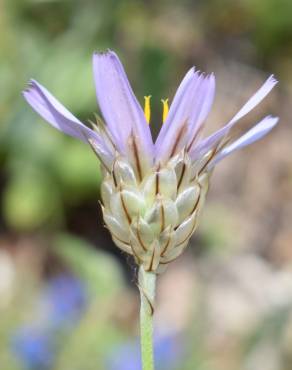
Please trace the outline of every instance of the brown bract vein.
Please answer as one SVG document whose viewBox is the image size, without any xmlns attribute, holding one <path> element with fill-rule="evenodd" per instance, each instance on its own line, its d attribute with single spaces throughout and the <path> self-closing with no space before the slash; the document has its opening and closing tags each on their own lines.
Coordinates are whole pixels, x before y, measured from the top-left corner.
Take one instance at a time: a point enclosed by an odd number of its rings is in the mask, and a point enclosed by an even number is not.
<svg viewBox="0 0 292 370">
<path fill-rule="evenodd" d="M 146 253 L 147 249 L 147 248 L 144 243 L 141 237 L 140 231 L 138 225 L 138 220 L 137 222 L 137 237 L 140 244 L 142 248 Z"/>
<path fill-rule="evenodd" d="M 126 206 L 124 200 L 122 193 L 120 191 L 120 197 L 122 206 L 127 219 L 128 223 L 131 224 L 131 220 L 132 221 Z"/>
<path fill-rule="evenodd" d="M 179 179 L 177 187 L 177 191 L 178 191 L 181 185 L 184 175 L 185 175 L 186 165 L 187 164 L 183 163 L 182 171 Z"/>
<path fill-rule="evenodd" d="M 161 203 L 161 209 L 160 207 L 161 215 L 161 231 L 163 231 L 165 227 L 165 212 L 164 207 L 162 201 Z"/>
<path fill-rule="evenodd" d="M 147 270 L 148 271 L 152 271 L 153 264 L 155 253 L 155 248 L 153 248 L 153 251 L 151 257 L 150 264 Z"/>
<path fill-rule="evenodd" d="M 169 237 L 164 247 L 163 248 L 162 252 L 161 252 L 160 256 L 163 257 L 167 250 L 170 243 L 171 238 L 171 234 L 169 234 Z"/>
<path fill-rule="evenodd" d="M 175 153 L 177 148 L 180 141 L 183 137 L 183 135 L 186 131 L 187 127 L 187 121 L 184 122 L 184 123 L 178 132 L 178 133 L 175 140 L 174 144 L 171 151 L 170 157 L 172 157 Z"/>
<path fill-rule="evenodd" d="M 131 135 L 133 148 L 134 158 L 135 161 L 138 174 L 139 180 L 142 181 L 142 172 L 140 160 L 138 152 L 137 144 L 134 136 L 133 133 Z"/>
</svg>

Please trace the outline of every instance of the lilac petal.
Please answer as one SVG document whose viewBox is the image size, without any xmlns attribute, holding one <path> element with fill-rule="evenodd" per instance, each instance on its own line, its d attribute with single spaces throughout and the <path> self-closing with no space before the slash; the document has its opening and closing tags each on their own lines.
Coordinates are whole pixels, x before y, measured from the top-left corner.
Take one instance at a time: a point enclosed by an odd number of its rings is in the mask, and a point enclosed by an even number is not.
<svg viewBox="0 0 292 370">
<path fill-rule="evenodd" d="M 44 87 L 35 80 L 30 80 L 28 89 L 23 92 L 24 97 L 34 110 L 38 113 L 47 121 L 54 127 L 63 132 L 69 135 L 79 139 L 86 142 L 85 132 L 89 137 L 93 136 L 94 138 L 97 136 L 95 132 L 87 127 L 80 121 L 70 112 Z"/>
<path fill-rule="evenodd" d="M 201 100 L 198 102 L 199 106 L 198 112 L 196 119 L 193 120 L 193 124 L 190 130 L 191 137 L 189 141 L 190 146 L 188 149 L 189 151 L 196 142 L 192 139 L 196 138 L 196 137 L 209 113 L 213 104 L 215 95 L 215 78 L 213 74 L 205 79 L 203 88 L 204 88 L 203 95 L 202 93 Z"/>
<path fill-rule="evenodd" d="M 219 130 L 202 141 L 196 146 L 191 154 L 192 158 L 207 152 L 215 145 L 226 135 L 227 135 L 230 130 L 234 125 L 236 123 L 247 114 L 265 98 L 272 89 L 277 83 L 277 80 L 271 75 L 262 86 L 247 102 L 233 118 L 229 122 L 229 123 Z"/>
<path fill-rule="evenodd" d="M 197 72 L 192 68 L 187 73 L 181 83 L 176 93 L 172 103 L 166 120 L 162 127 L 155 143 L 156 155 L 157 161 L 167 159 L 171 154 L 173 145 L 176 140 L 178 134 L 186 124 L 187 129 L 184 135 L 184 140 L 181 140 L 180 145 L 182 146 L 190 143 L 209 112 L 214 99 L 215 85 L 215 80 L 213 75 L 205 77 Z"/>
<path fill-rule="evenodd" d="M 141 150 L 152 158 L 153 156 L 153 143 L 149 126 L 146 121 L 143 111 L 133 92 L 121 63 L 115 52 L 110 51 L 103 53 L 95 53 L 93 57 L 93 64 L 97 98 L 102 114 L 110 132 L 118 148 L 124 153 L 127 149 L 129 137 L 132 133 L 138 137 L 142 146 Z"/>
<path fill-rule="evenodd" d="M 261 87 L 247 102 L 240 110 L 232 119 L 229 123 L 229 125 L 231 125 L 243 117 L 258 105 L 268 94 L 278 82 L 274 77 L 272 74 Z"/>
<path fill-rule="evenodd" d="M 113 156 L 110 150 L 105 145 L 98 134 L 94 131 L 87 127 L 71 113 L 58 101 L 53 96 L 49 91 L 35 80 L 31 80 L 28 88 L 23 93 L 24 98 L 28 103 L 37 113 L 54 127 L 59 130 L 69 135 L 92 145 L 97 153 L 102 158 L 104 162 L 109 163 L 111 162 Z"/>
<path fill-rule="evenodd" d="M 257 124 L 238 139 L 231 144 L 226 147 L 220 152 L 218 154 L 210 164 L 209 168 L 211 168 L 220 161 L 224 158 L 229 155 L 233 152 L 253 143 L 258 140 L 265 136 L 269 132 L 270 132 L 277 123 L 279 119 L 276 117 L 268 116 L 263 119 Z"/>
</svg>

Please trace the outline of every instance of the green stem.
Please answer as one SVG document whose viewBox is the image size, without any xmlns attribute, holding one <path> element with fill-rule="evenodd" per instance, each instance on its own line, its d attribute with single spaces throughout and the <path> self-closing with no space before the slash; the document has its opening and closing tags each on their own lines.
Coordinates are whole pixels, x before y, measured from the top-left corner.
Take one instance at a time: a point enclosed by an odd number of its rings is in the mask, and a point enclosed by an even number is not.
<svg viewBox="0 0 292 370">
<path fill-rule="evenodd" d="M 153 321 L 154 305 L 155 291 L 156 275 L 150 272 L 146 272 L 143 267 L 140 267 L 139 272 L 139 284 L 141 304 L 140 309 L 140 327 L 141 343 L 142 365 L 143 370 L 154 370 L 153 342 Z"/>
</svg>

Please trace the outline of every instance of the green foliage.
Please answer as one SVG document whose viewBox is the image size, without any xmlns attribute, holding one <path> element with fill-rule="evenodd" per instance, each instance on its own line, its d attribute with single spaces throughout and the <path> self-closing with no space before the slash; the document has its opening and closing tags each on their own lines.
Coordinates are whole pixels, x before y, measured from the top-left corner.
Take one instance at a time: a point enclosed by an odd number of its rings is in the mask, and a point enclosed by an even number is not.
<svg viewBox="0 0 292 370">
<path fill-rule="evenodd" d="M 62 235 L 58 235 L 53 243 L 55 252 L 68 264 L 73 271 L 85 281 L 93 298 L 97 298 L 101 305 L 103 300 L 114 295 L 124 287 L 124 279 L 119 264 L 111 257 L 107 254 L 100 251 L 93 250 L 91 245 L 87 243 L 83 240 L 69 235 L 64 234 Z"/>
<path fill-rule="evenodd" d="M 44 172 L 39 172 L 36 170 L 32 169 L 29 171 L 24 171 L 11 178 L 9 185 L 8 183 L 4 193 L 3 214 L 10 227 L 19 230 L 29 230 L 41 227 L 49 223 L 56 224 L 55 216 L 58 215 L 60 218 L 60 200 L 58 192 L 51 180 Z"/>
</svg>

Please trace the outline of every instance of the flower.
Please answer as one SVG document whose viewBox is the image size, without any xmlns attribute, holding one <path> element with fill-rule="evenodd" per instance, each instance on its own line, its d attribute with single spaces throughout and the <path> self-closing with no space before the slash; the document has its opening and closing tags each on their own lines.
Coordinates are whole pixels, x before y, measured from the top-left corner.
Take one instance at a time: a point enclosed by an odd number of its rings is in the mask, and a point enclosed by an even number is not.
<svg viewBox="0 0 292 370">
<path fill-rule="evenodd" d="M 56 349 L 54 344 L 51 338 L 48 334 L 36 329 L 28 327 L 29 328 L 22 328 L 13 339 L 13 349 L 17 357 L 19 358 L 26 369 L 35 370 L 43 370 L 52 369 L 56 355 Z"/>
<path fill-rule="evenodd" d="M 62 273 L 50 279 L 46 287 L 40 300 L 40 308 L 46 313 L 45 317 L 48 325 L 51 329 L 70 328 L 76 325 L 86 309 L 88 299 L 85 284 L 78 278 Z"/>
<path fill-rule="evenodd" d="M 37 301 L 36 309 L 34 313 L 34 322 L 29 323 L 23 327 L 17 329 L 12 338 L 12 350 L 26 368 L 31 370 L 52 369 L 54 366 L 58 352 L 62 348 L 62 344 L 70 332 L 79 322 L 87 307 L 87 296 L 84 284 L 77 277 L 62 273 L 50 279 L 46 284 Z"/>
<path fill-rule="evenodd" d="M 34 80 L 30 81 L 28 89 L 24 91 L 24 97 L 34 110 L 57 129 L 90 144 L 102 164 L 104 176 L 101 191 L 102 195 L 104 220 L 117 246 L 128 253 L 132 254 L 139 265 L 143 265 L 145 270 L 157 273 L 163 270 L 169 262 L 178 257 L 183 251 L 196 228 L 208 188 L 209 179 L 215 165 L 229 154 L 258 140 L 268 133 L 279 122 L 277 117 L 267 116 L 239 138 L 230 143 L 230 134 L 236 123 L 261 102 L 278 82 L 271 75 L 262 86 L 227 124 L 209 137 L 201 138 L 201 132 L 208 114 L 211 109 L 215 93 L 215 78 L 213 74 L 205 75 L 191 67 L 182 81 L 168 110 L 168 100 L 163 101 L 163 125 L 154 144 L 149 126 L 150 114 L 150 96 L 146 97 L 144 113 L 132 90 L 120 60 L 114 52 L 108 51 L 104 53 L 95 53 L 93 57 L 93 66 L 97 99 L 105 123 L 98 117 L 92 129 L 87 127 L 74 116 L 49 93 L 44 87 Z"/>
</svg>

